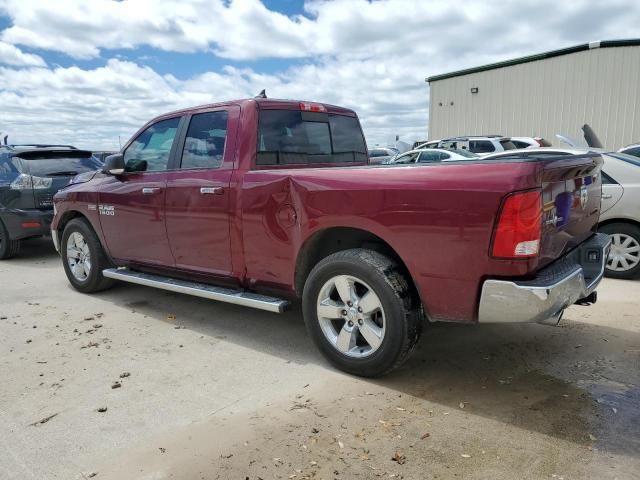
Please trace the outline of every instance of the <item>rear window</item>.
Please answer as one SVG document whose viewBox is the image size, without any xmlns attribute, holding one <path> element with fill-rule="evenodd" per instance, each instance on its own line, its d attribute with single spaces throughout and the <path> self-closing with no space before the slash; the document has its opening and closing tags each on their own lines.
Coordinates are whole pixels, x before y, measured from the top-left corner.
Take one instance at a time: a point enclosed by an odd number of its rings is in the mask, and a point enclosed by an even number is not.
<svg viewBox="0 0 640 480">
<path fill-rule="evenodd" d="M 367 163 L 368 156 L 363 136 L 357 118 L 342 115 L 286 110 L 262 110 L 259 115 L 259 127 L 256 164 L 260 166 L 269 165 L 310 164 L 331 164 L 361 162 Z"/>
<path fill-rule="evenodd" d="M 609 153 L 608 155 L 623 161 L 630 164 L 637 166 L 640 166 L 640 158 L 624 153 Z"/>
<path fill-rule="evenodd" d="M 79 155 L 66 153 L 60 154 L 39 154 L 35 155 L 31 154 L 26 158 L 21 157 L 17 158 L 18 162 L 16 162 L 21 173 L 25 173 L 39 177 L 64 176 L 74 176 L 78 174 L 90 171 L 94 171 L 102 168 L 102 163 L 90 154 L 88 155 Z"/>
</svg>

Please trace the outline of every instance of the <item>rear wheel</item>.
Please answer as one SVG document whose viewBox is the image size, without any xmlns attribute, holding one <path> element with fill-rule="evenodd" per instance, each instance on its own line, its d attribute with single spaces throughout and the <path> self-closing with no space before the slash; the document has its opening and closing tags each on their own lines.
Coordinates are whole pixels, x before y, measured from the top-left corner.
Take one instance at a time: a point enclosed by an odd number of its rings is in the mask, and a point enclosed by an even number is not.
<svg viewBox="0 0 640 480">
<path fill-rule="evenodd" d="M 321 261 L 311 272 L 305 284 L 303 295 L 303 309 L 306 326 L 313 340 L 327 359 L 335 366 L 349 373 L 367 377 L 383 375 L 400 366 L 406 359 L 419 338 L 422 325 L 419 311 L 412 303 L 408 282 L 394 261 L 374 251 L 362 249 L 352 249 L 333 254 Z"/>
<path fill-rule="evenodd" d="M 84 293 L 90 293 L 100 291 L 111 287 L 114 281 L 103 276 L 101 271 L 112 266 L 96 234 L 86 220 L 78 218 L 72 220 L 65 226 L 60 246 L 64 269 L 68 279 L 75 289 Z"/>
<path fill-rule="evenodd" d="M 20 240 L 11 240 L 9 234 L 5 226 L 1 220 L 0 222 L 0 260 L 8 259 L 14 257 L 19 252 L 21 243 Z"/>
<path fill-rule="evenodd" d="M 635 225 L 626 223 L 611 223 L 600 228 L 600 232 L 607 233 L 611 238 L 612 244 L 605 271 L 606 275 L 613 278 L 626 279 L 637 278 L 640 274 L 640 228 Z"/>
</svg>

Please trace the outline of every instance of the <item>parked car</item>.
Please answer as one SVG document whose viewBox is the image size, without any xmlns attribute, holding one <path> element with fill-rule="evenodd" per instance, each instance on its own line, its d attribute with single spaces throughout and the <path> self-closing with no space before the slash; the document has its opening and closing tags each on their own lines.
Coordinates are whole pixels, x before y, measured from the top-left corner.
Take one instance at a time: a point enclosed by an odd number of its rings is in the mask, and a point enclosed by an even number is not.
<svg viewBox="0 0 640 480">
<path fill-rule="evenodd" d="M 552 144 L 547 140 L 543 138 L 539 137 L 510 137 L 511 141 L 517 149 L 532 148 L 547 147 L 551 147 Z"/>
<path fill-rule="evenodd" d="M 608 258 L 605 273 L 609 277 L 625 279 L 636 278 L 640 276 L 640 158 L 617 152 L 607 152 L 601 149 L 587 147 L 587 150 L 571 148 L 564 149 L 550 148 L 519 150 L 488 156 L 485 160 L 512 158 L 527 158 L 544 156 L 548 157 L 563 155 L 583 155 L 589 151 L 596 151 L 602 155 L 604 162 L 602 169 L 602 202 L 600 218 L 598 225 L 599 231 L 610 235 L 612 240 L 611 252 Z"/>
<path fill-rule="evenodd" d="M 510 138 L 497 135 L 490 135 L 488 136 L 461 136 L 429 141 L 417 147 L 417 149 L 434 148 L 455 149 L 466 150 L 482 156 L 492 153 L 515 149 L 515 145 L 511 142 Z"/>
<path fill-rule="evenodd" d="M 56 193 L 52 236 L 71 286 L 85 294 L 105 289 L 119 280 L 275 312 L 283 312 L 291 299 L 300 298 L 307 331 L 328 360 L 345 371 L 362 376 L 381 375 L 401 365 L 420 337 L 423 315 L 431 321 L 478 322 L 557 322 L 566 306 L 593 303 L 610 242 L 607 235 L 594 233 L 600 211 L 600 156 L 594 153 L 559 163 L 547 160 L 442 162 L 419 167 L 395 166 L 376 168 L 369 167 L 366 144 L 355 112 L 327 104 L 258 98 L 199 107 L 165 114 L 147 123 L 127 142 L 122 153 L 107 158 L 103 172 Z M 561 210 L 564 220 L 560 227 L 549 221 Z M 543 209 L 543 198 L 559 206 Z M 579 197 L 581 202 L 563 201 Z"/>
<path fill-rule="evenodd" d="M 637 157 L 640 157 L 640 144 L 636 142 L 636 144 L 629 145 L 620 149 L 619 152 Z"/>
<path fill-rule="evenodd" d="M 448 150 L 444 149 L 427 148 L 429 149 L 410 150 L 411 151 L 396 155 L 388 160 L 385 164 L 401 164 L 424 163 L 434 163 L 446 161 L 461 160 L 467 160 L 476 158 L 480 158 L 478 155 L 466 150 L 452 149 Z"/>
<path fill-rule="evenodd" d="M 68 146 L 3 146 L 0 150 L 0 259 L 8 259 L 19 253 L 21 241 L 28 238 L 50 234 L 50 223 L 53 216 L 53 195 L 61 188 L 68 184 L 71 178 L 84 172 L 96 171 L 102 165 L 91 157 L 91 152 Z"/>
<path fill-rule="evenodd" d="M 369 163 L 374 164 L 379 164 L 384 163 L 390 159 L 398 154 L 398 150 L 394 148 L 388 147 L 377 147 L 368 150 Z"/>
</svg>

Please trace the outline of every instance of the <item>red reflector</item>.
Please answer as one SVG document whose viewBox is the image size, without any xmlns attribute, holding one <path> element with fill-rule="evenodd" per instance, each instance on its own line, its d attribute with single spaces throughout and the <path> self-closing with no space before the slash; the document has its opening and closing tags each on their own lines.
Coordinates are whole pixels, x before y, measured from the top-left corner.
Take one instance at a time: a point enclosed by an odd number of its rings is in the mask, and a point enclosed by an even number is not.
<svg viewBox="0 0 640 480">
<path fill-rule="evenodd" d="M 21 224 L 22 228 L 37 228 L 41 227 L 41 224 L 38 222 L 24 222 L 22 223 Z"/>
<path fill-rule="evenodd" d="M 318 103 L 304 102 L 300 102 L 300 108 L 302 111 L 319 112 L 325 112 L 327 111 L 324 105 Z"/>
<path fill-rule="evenodd" d="M 492 253 L 493 257 L 512 258 L 520 258 L 533 257 L 539 254 L 541 234 L 542 204 L 540 190 L 513 194 L 505 198 L 494 233 Z"/>
</svg>

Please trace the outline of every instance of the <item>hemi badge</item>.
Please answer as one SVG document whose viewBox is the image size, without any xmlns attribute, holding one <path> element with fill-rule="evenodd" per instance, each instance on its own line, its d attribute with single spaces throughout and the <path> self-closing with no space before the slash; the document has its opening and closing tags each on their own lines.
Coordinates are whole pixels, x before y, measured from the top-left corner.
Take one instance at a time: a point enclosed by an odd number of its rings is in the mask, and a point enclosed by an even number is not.
<svg viewBox="0 0 640 480">
<path fill-rule="evenodd" d="M 97 210 L 97 206 L 94 204 L 88 204 L 88 210 L 92 211 L 96 211 Z"/>
</svg>

